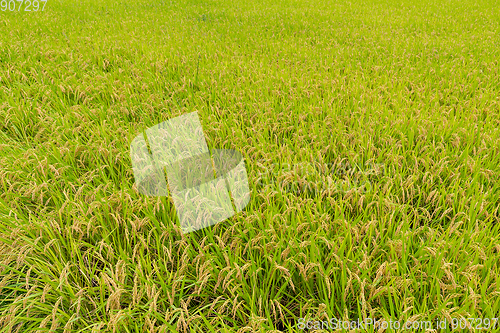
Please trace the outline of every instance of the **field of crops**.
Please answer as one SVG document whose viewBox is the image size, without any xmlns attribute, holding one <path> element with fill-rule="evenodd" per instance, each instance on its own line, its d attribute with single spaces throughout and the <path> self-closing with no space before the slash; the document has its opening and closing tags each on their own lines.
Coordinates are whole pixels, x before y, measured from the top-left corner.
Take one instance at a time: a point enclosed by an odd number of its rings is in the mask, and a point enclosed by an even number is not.
<svg viewBox="0 0 500 333">
<path fill-rule="evenodd" d="M 2 1 L 0 15 L 0 332 L 255 332 L 348 331 L 332 322 L 362 321 L 431 322 L 430 332 L 448 332 L 459 322 L 465 332 L 477 327 L 489 332 L 500 329 L 500 248 L 500 4 L 494 0 L 313 1 L 309 0 L 203 1 L 199 0 L 75 1 L 48 0 L 36 10 L 26 11 L 28 1 Z M 189 233 L 182 233 L 171 197 L 147 197 L 136 190 L 129 149 L 133 138 L 153 125 L 197 110 L 209 148 L 233 149 L 243 153 L 252 199 L 243 211 L 213 226 Z M 359 332 L 396 332 L 398 328 L 369 325 Z M 436 324 L 446 320 L 447 328 Z"/>
</svg>

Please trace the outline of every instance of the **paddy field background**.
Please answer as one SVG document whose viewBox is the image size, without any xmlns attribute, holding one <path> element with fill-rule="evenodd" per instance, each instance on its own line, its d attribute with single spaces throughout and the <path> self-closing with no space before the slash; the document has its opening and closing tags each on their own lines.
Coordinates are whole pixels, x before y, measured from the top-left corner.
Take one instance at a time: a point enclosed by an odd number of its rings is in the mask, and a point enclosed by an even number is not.
<svg viewBox="0 0 500 333">
<path fill-rule="evenodd" d="M 0 11 L 0 332 L 299 332 L 299 320 L 364 319 L 411 321 L 500 317 L 500 5 L 495 1 L 201 1 L 47 1 L 44 11 Z M 210 148 L 236 149 L 244 154 L 252 197 L 244 211 L 212 227 L 182 235 L 171 198 L 145 197 L 135 189 L 129 150 L 131 139 L 152 125 L 197 110 Z"/>
</svg>

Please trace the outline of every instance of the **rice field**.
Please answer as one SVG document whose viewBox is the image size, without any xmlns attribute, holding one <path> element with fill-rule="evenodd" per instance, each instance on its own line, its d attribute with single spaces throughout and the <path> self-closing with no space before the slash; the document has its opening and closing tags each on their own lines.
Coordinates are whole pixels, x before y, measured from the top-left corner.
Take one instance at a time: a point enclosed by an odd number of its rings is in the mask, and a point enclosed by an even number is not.
<svg viewBox="0 0 500 333">
<path fill-rule="evenodd" d="M 500 98 L 500 5 L 494 0 L 313 1 L 309 0 L 203 1 L 199 0 L 73 1 L 48 0 L 41 11 L 0 10 L 0 332 L 349 332 L 404 332 L 396 326 L 336 327 L 324 323 L 361 321 L 430 322 L 427 332 L 500 331 Z M 244 155 L 252 199 L 243 211 L 213 226 L 190 233 L 182 233 L 171 197 L 148 197 L 137 192 L 129 154 L 132 139 L 153 125 L 197 110 L 209 148 L 235 149 Z M 425 331 L 414 327 L 405 331 Z"/>
</svg>

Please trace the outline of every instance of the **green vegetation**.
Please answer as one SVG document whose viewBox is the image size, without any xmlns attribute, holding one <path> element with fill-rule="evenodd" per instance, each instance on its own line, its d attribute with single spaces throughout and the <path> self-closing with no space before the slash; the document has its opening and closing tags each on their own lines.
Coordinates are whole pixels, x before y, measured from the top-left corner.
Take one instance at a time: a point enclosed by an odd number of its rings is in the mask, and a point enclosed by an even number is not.
<svg viewBox="0 0 500 333">
<path fill-rule="evenodd" d="M 500 8 L 495 1 L 365 1 L 355 2 L 302 0 L 290 1 L 72 1 L 48 0 L 44 12 L 0 12 L 0 332 L 243 332 L 296 331 L 299 318 L 313 320 L 370 318 L 402 321 L 500 317 Z M 198 111 L 210 147 L 236 149 L 244 154 L 253 197 L 244 211 L 215 226 L 192 233 L 182 235 L 171 199 L 146 197 L 136 192 L 128 149 L 132 138 L 145 129 L 177 115 Z M 305 184 L 318 179 L 331 185 L 312 191 L 285 190 L 278 184 Z M 314 177 L 287 166 L 300 164 L 315 165 Z M 262 181 L 265 169 L 277 175 Z"/>
</svg>

